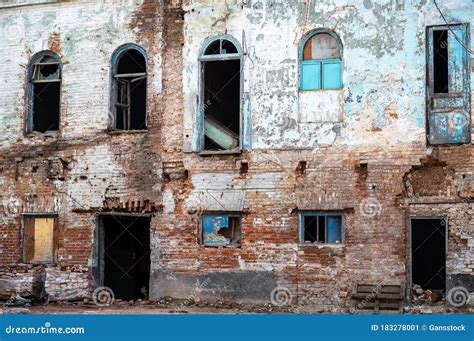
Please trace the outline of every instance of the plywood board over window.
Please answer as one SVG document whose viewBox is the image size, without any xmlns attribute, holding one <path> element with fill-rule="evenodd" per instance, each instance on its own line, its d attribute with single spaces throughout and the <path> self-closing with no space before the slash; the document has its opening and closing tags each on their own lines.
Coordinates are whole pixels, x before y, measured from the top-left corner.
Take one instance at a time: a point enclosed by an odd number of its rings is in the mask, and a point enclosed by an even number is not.
<svg viewBox="0 0 474 341">
<path fill-rule="evenodd" d="M 57 218 L 52 216 L 38 217 L 25 217 L 24 228 L 24 261 L 27 263 L 54 263 L 56 258 L 55 256 L 57 247 Z"/>
</svg>

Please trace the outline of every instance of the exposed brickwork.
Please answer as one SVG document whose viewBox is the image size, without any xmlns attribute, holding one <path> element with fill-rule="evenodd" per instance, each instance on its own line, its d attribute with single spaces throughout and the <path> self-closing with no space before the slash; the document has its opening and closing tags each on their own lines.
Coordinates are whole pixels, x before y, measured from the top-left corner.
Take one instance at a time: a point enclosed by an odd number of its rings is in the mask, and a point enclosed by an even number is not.
<svg viewBox="0 0 474 341">
<path fill-rule="evenodd" d="M 193 150 L 195 104 L 192 90 L 196 85 L 197 59 L 189 63 L 190 45 L 201 44 L 201 38 L 227 31 L 225 13 L 210 27 L 197 25 L 197 13 L 176 1 L 145 1 L 135 5 L 118 1 L 110 7 L 73 2 L 25 7 L 25 15 L 52 18 L 57 25 L 46 25 L 44 36 L 24 31 L 25 40 L 8 40 L 0 44 L 0 68 L 9 84 L 0 86 L 1 115 L 0 140 L 0 266 L 0 298 L 15 294 L 28 295 L 35 285 L 52 300 L 85 298 L 99 282 L 98 237 L 99 213 L 111 212 L 152 213 L 150 298 L 155 299 L 168 295 L 183 298 L 225 299 L 237 301 L 268 301 L 274 287 L 288 288 L 292 305 L 317 307 L 324 311 L 347 311 L 353 284 L 358 281 L 409 285 L 409 217 L 440 216 L 448 219 L 447 283 L 468 283 L 474 274 L 474 208 L 473 204 L 474 156 L 472 145 L 427 148 L 423 128 L 412 122 L 412 116 L 387 104 L 389 121 L 403 120 L 400 126 L 408 126 L 409 137 L 402 136 L 399 143 L 387 143 L 395 135 L 383 135 L 387 129 L 371 126 L 385 121 L 366 108 L 356 117 L 347 117 L 345 122 L 312 136 L 313 126 L 301 126 L 301 138 L 292 150 L 293 132 L 287 131 L 265 138 L 258 134 L 277 125 L 262 112 L 273 96 L 298 97 L 289 90 L 282 94 L 266 81 L 260 93 L 248 88 L 262 86 L 259 69 L 249 70 L 250 65 L 272 57 L 251 47 L 246 52 L 255 60 L 245 59 L 245 71 L 258 79 L 246 78 L 244 96 L 249 108 L 255 108 L 248 123 L 256 127 L 252 135 L 256 146 L 238 155 L 201 156 Z M 114 50 L 125 43 L 135 43 L 146 49 L 148 66 L 147 132 L 107 132 L 110 57 Z M 24 94 L 25 69 L 30 55 L 47 48 L 57 52 L 64 62 L 60 136 L 23 135 L 25 113 Z M 57 264 L 51 266 L 22 264 L 22 213 L 57 213 L 59 230 Z M 237 211 L 243 214 L 241 248 L 209 248 L 200 244 L 200 214 L 207 211 Z M 344 243 L 337 245 L 300 245 L 299 240 L 299 213 L 303 211 L 336 211 L 344 213 Z M 345 104 L 376 101 L 372 94 L 346 94 Z M 54 19 L 68 13 L 76 14 L 82 10 L 90 20 Z M 335 137 L 331 143 L 322 142 L 319 134 Z M 230 24 L 229 28 L 239 40 L 242 33 Z M 281 78 L 298 73 L 288 67 Z M 309 140 L 317 142 L 302 149 L 299 144 Z M 241 161 L 248 162 L 248 171 L 241 172 Z M 15 15 L 3 8 L 0 17 Z M 398 80 L 398 73 L 385 87 Z M 233 12 L 242 15 L 237 5 Z M 195 29 L 196 35 L 184 35 Z M 381 52 L 372 47 L 374 56 Z M 282 111 L 292 111 L 282 104 Z M 269 148 L 261 148 L 265 140 Z"/>
</svg>

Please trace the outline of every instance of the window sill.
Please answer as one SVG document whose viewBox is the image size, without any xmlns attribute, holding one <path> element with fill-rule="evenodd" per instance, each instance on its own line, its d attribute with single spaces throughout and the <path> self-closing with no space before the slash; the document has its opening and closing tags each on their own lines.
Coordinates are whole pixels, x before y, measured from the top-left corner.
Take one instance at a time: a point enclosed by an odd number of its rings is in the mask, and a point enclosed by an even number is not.
<svg viewBox="0 0 474 341">
<path fill-rule="evenodd" d="M 238 155 L 242 153 L 242 151 L 239 147 L 239 149 L 228 150 L 216 151 L 208 151 L 204 150 L 199 152 L 199 155 L 202 156 L 222 155 Z"/>
<path fill-rule="evenodd" d="M 148 133 L 148 129 L 143 129 L 145 130 L 107 130 L 107 134 L 108 133 L 112 135 L 130 134 L 144 134 Z"/>
<path fill-rule="evenodd" d="M 342 86 L 341 88 L 331 88 L 325 89 L 327 88 L 321 89 L 299 89 L 300 92 L 315 92 L 332 91 L 339 91 L 343 90 Z"/>
<path fill-rule="evenodd" d="M 37 137 L 50 138 L 56 138 L 61 136 L 60 131 L 48 131 L 43 133 L 35 131 L 31 131 L 33 132 L 27 132 L 25 136 L 31 138 Z"/>
<path fill-rule="evenodd" d="M 205 248 L 208 249 L 232 249 L 239 250 L 241 249 L 241 245 L 201 245 Z"/>
<path fill-rule="evenodd" d="M 311 247 L 324 248 L 344 248 L 346 244 L 342 243 L 298 243 L 298 247 L 301 248 Z"/>
</svg>

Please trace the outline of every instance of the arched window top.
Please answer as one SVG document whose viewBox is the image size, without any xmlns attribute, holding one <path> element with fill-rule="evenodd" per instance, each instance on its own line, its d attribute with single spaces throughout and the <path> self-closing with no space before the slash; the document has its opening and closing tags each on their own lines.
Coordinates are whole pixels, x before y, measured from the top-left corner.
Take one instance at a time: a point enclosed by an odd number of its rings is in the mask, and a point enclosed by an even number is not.
<svg viewBox="0 0 474 341">
<path fill-rule="evenodd" d="M 112 84 L 111 105 L 112 111 L 110 129 L 115 130 L 145 130 L 147 126 L 146 122 L 147 74 L 147 67 L 146 54 L 144 49 L 134 44 L 126 44 L 118 48 L 112 56 Z"/>
<path fill-rule="evenodd" d="M 306 38 L 302 40 L 300 50 L 300 90 L 338 89 L 342 88 L 342 44 L 337 34 L 332 31 L 326 30 L 317 30 L 310 33 Z"/>
<path fill-rule="evenodd" d="M 58 55 L 51 51 L 41 51 L 43 52 L 36 53 L 31 59 L 29 67 L 30 81 L 34 82 L 37 81 L 44 81 L 48 80 L 55 81 L 53 80 L 59 81 L 61 78 L 61 70 L 62 64 L 60 59 Z"/>
<path fill-rule="evenodd" d="M 342 59 L 342 45 L 339 38 L 335 32 L 324 30 L 320 30 L 310 33 L 303 41 L 302 61 L 309 60 L 332 59 Z"/>
<path fill-rule="evenodd" d="M 241 52 L 240 45 L 236 39 L 229 35 L 221 35 L 209 39 L 205 42 L 201 51 L 200 55 L 201 59 L 219 57 L 217 58 L 236 57 L 240 56 Z"/>
<path fill-rule="evenodd" d="M 112 59 L 112 63 L 114 74 L 145 73 L 147 64 L 146 59 L 146 53 L 144 49 L 137 45 L 133 44 L 127 44 L 119 47 L 113 54 Z"/>
</svg>

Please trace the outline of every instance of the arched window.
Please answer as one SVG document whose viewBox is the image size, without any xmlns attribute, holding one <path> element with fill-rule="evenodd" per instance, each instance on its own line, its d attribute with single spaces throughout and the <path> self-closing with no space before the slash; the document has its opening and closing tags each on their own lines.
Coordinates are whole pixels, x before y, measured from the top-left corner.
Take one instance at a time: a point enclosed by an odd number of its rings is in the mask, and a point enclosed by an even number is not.
<svg viewBox="0 0 474 341">
<path fill-rule="evenodd" d="M 338 89 L 342 87 L 342 45 L 338 36 L 333 31 L 318 31 L 312 33 L 302 41 L 302 46 L 300 49 L 300 90 Z"/>
<path fill-rule="evenodd" d="M 121 47 L 115 52 L 112 58 L 112 91 L 111 98 L 112 102 L 111 109 L 111 118 L 110 127 L 114 130 L 144 130 L 147 128 L 146 121 L 146 101 L 147 79 L 147 67 L 145 51 L 140 46 L 129 44 Z"/>
<path fill-rule="evenodd" d="M 50 131 L 58 131 L 60 118 L 61 77 L 62 65 L 59 57 L 54 53 L 50 51 L 43 51 L 34 55 L 31 60 L 28 69 L 27 109 L 26 122 L 26 128 L 27 132 L 39 132 L 44 133 Z"/>
<path fill-rule="evenodd" d="M 232 36 L 222 35 L 208 40 L 204 45 L 200 55 L 201 79 L 200 109 L 201 135 L 201 150 L 205 151 L 216 152 L 222 151 L 227 152 L 240 150 L 242 121 L 241 112 L 242 56 L 239 44 Z"/>
</svg>

